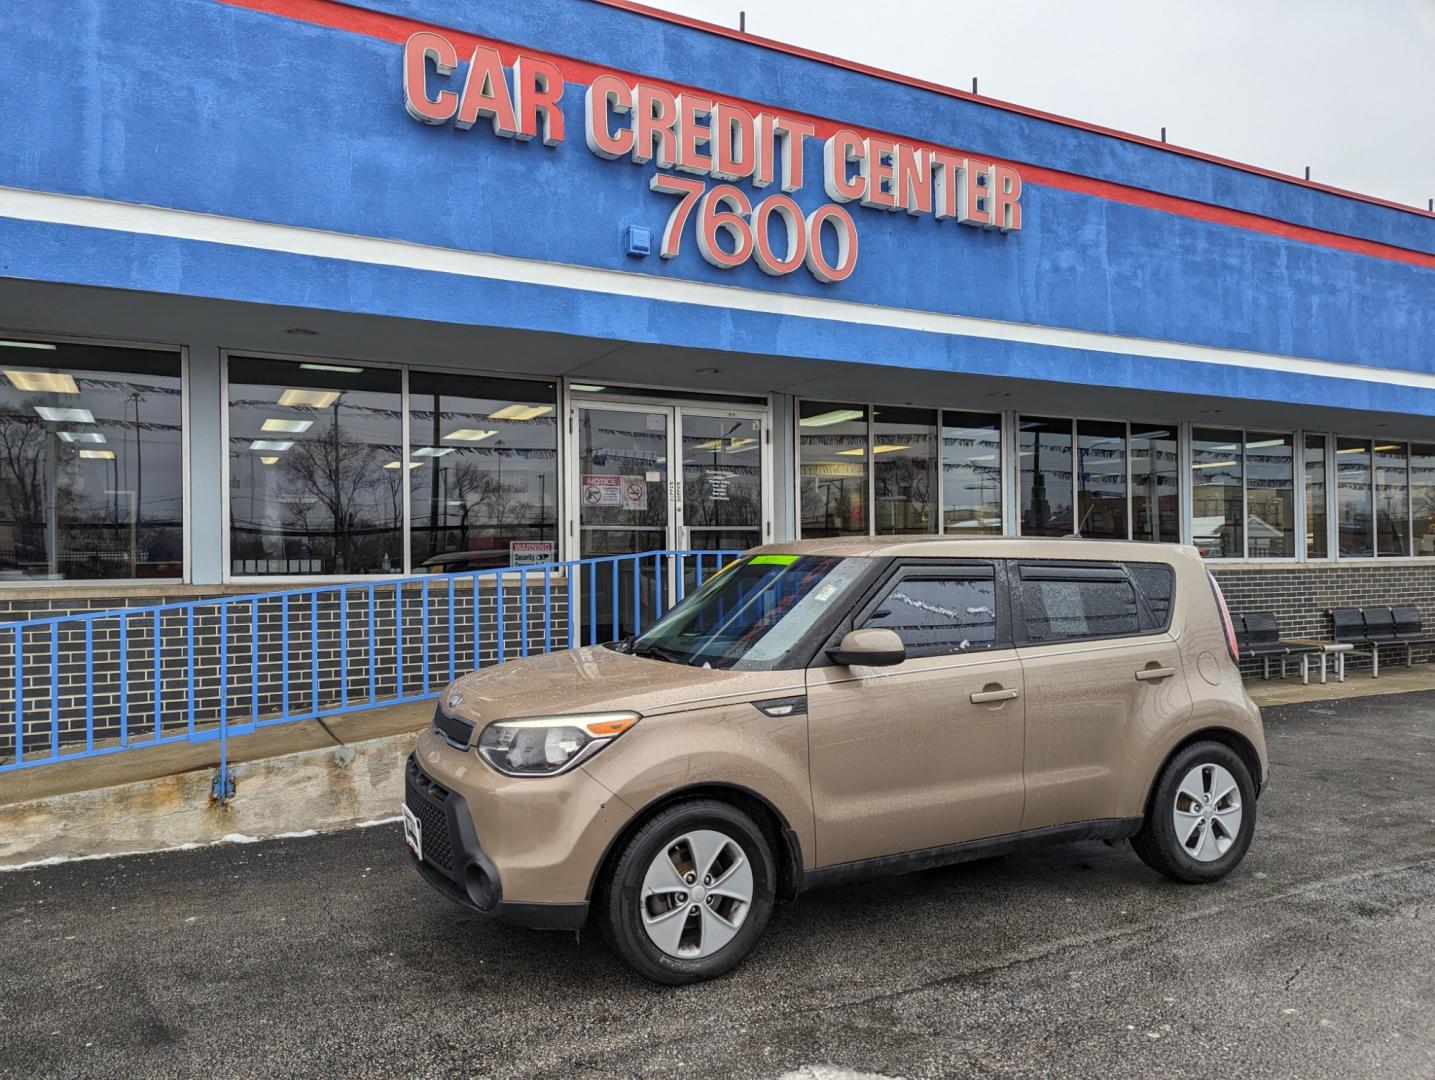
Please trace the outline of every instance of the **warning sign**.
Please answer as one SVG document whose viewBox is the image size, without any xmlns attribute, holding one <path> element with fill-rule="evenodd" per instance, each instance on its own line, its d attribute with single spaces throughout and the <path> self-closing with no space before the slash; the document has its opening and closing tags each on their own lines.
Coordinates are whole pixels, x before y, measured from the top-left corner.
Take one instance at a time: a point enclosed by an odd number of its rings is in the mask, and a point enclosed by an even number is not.
<svg viewBox="0 0 1435 1080">
<path fill-rule="evenodd" d="M 590 507 L 611 506 L 622 506 L 624 502 L 623 493 L 623 479 L 617 476 L 583 475 L 581 479 L 581 496 L 583 504 Z"/>
<path fill-rule="evenodd" d="M 509 545 L 510 551 L 510 565 L 516 566 L 544 564 L 553 561 L 553 542 L 517 541 L 511 541 Z"/>
</svg>

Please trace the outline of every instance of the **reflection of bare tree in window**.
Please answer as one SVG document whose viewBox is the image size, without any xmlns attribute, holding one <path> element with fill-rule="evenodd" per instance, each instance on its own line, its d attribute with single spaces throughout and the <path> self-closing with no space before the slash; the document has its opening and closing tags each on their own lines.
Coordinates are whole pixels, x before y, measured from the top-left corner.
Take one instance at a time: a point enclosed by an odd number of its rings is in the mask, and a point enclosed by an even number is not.
<svg viewBox="0 0 1435 1080">
<path fill-rule="evenodd" d="M 365 564 L 358 556 L 359 533 L 380 528 L 391 528 L 393 523 L 376 520 L 386 482 L 384 466 L 393 455 L 392 449 L 346 438 L 337 415 L 331 420 L 330 431 L 320 437 L 297 442 L 284 456 L 283 469 L 295 492 L 323 508 L 333 535 L 333 556 L 336 570 L 344 571 Z M 292 512 L 305 532 L 317 531 L 308 526 L 308 510 L 301 506 Z"/>
<path fill-rule="evenodd" d="M 31 418 L 3 413 L 0 417 L 0 484 L 4 487 L 2 504 L 14 530 L 9 546 L 14 550 L 3 555 L 3 561 L 46 561 L 45 524 L 47 517 L 45 476 L 48 439 L 43 423 Z"/>
<path fill-rule="evenodd" d="M 500 528 L 527 519 L 532 506 L 527 498 L 528 484 L 526 478 L 507 482 L 489 471 L 485 464 L 465 463 L 449 470 L 448 493 L 451 501 L 461 504 L 458 515 L 459 550 L 468 550 L 470 545 L 469 528 L 476 523 Z"/>
</svg>

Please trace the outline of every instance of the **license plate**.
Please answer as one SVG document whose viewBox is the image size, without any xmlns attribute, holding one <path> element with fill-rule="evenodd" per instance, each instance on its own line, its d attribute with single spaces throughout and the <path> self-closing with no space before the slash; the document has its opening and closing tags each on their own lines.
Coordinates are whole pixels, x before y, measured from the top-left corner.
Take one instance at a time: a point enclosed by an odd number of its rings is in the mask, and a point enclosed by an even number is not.
<svg viewBox="0 0 1435 1080">
<path fill-rule="evenodd" d="M 402 808 L 403 814 L 405 839 L 408 845 L 418 859 L 423 860 L 422 841 L 422 823 L 405 804 Z"/>
</svg>

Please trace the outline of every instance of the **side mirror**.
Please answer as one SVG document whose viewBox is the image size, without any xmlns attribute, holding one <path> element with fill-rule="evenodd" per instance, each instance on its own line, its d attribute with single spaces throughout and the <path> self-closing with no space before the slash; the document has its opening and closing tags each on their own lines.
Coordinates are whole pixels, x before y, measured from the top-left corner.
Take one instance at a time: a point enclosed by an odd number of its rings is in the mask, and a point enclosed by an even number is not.
<svg viewBox="0 0 1435 1080">
<path fill-rule="evenodd" d="M 905 646 L 900 637 L 890 629 L 869 628 L 856 630 L 846 634 L 837 648 L 828 650 L 827 655 L 837 664 L 845 666 L 861 666 L 882 667 L 899 665 L 906 660 Z"/>
</svg>

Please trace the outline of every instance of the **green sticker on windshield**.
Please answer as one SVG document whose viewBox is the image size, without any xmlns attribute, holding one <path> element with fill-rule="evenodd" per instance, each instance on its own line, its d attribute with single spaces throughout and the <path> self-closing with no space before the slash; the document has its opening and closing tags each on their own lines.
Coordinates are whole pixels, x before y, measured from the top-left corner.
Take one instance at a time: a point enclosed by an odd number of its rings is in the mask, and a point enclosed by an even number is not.
<svg viewBox="0 0 1435 1080">
<path fill-rule="evenodd" d="M 769 565 L 788 566 L 793 564 L 801 557 L 797 555 L 765 555 L 751 557 L 750 565 Z"/>
</svg>

